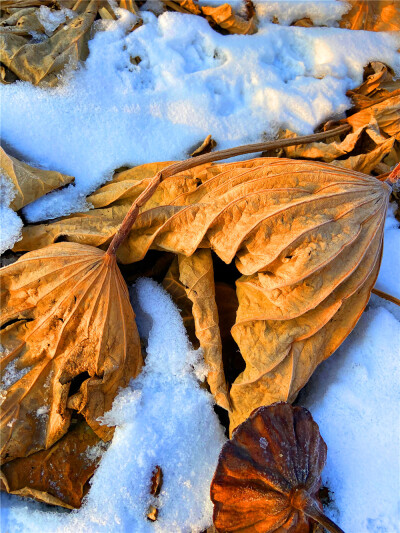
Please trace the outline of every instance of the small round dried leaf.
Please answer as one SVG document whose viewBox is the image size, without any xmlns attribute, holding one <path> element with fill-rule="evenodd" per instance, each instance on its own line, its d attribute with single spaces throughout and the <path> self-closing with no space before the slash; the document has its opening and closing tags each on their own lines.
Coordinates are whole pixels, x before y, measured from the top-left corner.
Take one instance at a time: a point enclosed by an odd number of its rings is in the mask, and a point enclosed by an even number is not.
<svg viewBox="0 0 400 533">
<path fill-rule="evenodd" d="M 211 498 L 214 504 L 214 524 L 219 532 L 269 532 L 305 533 L 310 531 L 314 522 L 310 517 L 325 519 L 317 494 L 321 483 L 321 473 L 326 461 L 327 448 L 311 415 L 306 409 L 281 402 L 255 410 L 248 419 L 235 430 L 231 440 L 226 443 L 222 449 L 216 471 L 211 486 Z"/>
</svg>

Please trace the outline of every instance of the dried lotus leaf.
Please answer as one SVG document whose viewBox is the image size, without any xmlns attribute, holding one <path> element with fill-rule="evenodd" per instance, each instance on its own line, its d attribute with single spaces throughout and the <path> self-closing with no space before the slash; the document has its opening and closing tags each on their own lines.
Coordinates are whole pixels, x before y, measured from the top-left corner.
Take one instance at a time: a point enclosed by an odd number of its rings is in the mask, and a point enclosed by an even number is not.
<svg viewBox="0 0 400 533">
<path fill-rule="evenodd" d="M 223 446 L 211 486 L 211 496 L 214 506 L 213 520 L 217 531 L 221 533 L 233 532 L 252 533 L 307 533 L 313 530 L 314 519 L 333 533 L 343 533 L 339 527 L 323 515 L 318 493 L 321 483 L 321 473 L 326 462 L 327 448 L 310 413 L 304 408 L 283 403 L 277 403 L 254 411 L 249 418 L 238 427 L 231 439 Z"/>
<path fill-rule="evenodd" d="M 351 331 L 367 302 L 377 274 L 382 247 L 383 227 L 391 187 L 369 176 L 323 163 L 267 158 L 235 163 L 210 165 L 180 174 L 192 185 L 162 206 L 155 199 L 149 208 L 141 210 L 128 237 L 119 250 L 119 257 L 123 262 L 140 261 L 150 249 L 169 251 L 189 257 L 199 248 L 210 248 L 226 263 L 234 262 L 243 276 L 237 283 L 239 305 L 236 323 L 231 331 L 247 366 L 232 385 L 231 394 L 234 407 L 231 422 L 232 428 L 245 419 L 255 407 L 281 400 L 293 400 L 319 363 L 331 354 Z M 73 233 L 68 234 L 68 224 L 76 224 L 77 217 L 68 217 L 45 227 L 36 226 L 28 230 L 50 240 L 61 234 L 76 239 Z M 107 237 L 103 215 L 120 207 L 116 202 L 107 207 L 95 210 L 85 218 L 95 217 L 98 229 L 103 219 L 100 237 L 105 244 Z M 90 224 L 86 224 L 84 234 L 77 225 L 79 238 L 89 238 Z M 165 201 L 165 193 L 160 190 L 159 201 Z M 17 247 L 26 245 L 26 236 Z M 173 177 L 161 183 L 167 185 Z"/>
<path fill-rule="evenodd" d="M 2 376 L 1 443 L 1 461 L 7 462 L 18 457 L 24 457 L 43 449 L 48 449 L 68 431 L 73 410 L 78 411 L 97 435 L 105 441 L 111 438 L 113 429 L 100 423 L 99 418 L 110 408 L 119 388 L 127 385 L 140 371 L 142 364 L 140 342 L 126 285 L 114 258 L 95 248 L 74 243 L 58 243 L 43 249 L 26 254 L 14 263 L 0 270 L 1 301 L 0 334 L 2 349 L 1 368 Z M 45 420 L 37 416 L 39 409 L 48 413 Z"/>
</svg>

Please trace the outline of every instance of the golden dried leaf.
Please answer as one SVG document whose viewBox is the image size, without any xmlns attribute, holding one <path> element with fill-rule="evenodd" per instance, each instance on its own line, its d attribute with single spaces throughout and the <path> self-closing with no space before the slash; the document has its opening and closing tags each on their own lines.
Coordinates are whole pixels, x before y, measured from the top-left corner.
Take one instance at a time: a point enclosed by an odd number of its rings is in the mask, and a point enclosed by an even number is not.
<svg viewBox="0 0 400 533">
<path fill-rule="evenodd" d="M 136 0 L 118 0 L 118 3 L 119 7 L 127 10 L 137 15 L 139 13 L 139 9 L 135 1 Z"/>
<path fill-rule="evenodd" d="M 9 180 L 12 184 L 16 194 L 10 205 L 13 210 L 16 211 L 33 201 L 53 190 L 73 182 L 75 177 L 65 175 L 55 171 L 48 171 L 36 168 L 24 163 L 9 155 L 0 147 L 0 173 Z"/>
<path fill-rule="evenodd" d="M 179 278 L 179 268 L 178 257 L 175 257 L 170 266 L 167 273 L 164 278 L 162 284 L 164 288 L 170 295 L 180 312 L 181 317 L 190 341 L 194 348 L 197 349 L 201 346 L 196 336 L 194 319 L 192 311 L 193 304 L 191 300 L 188 298 L 185 287 Z"/>
<path fill-rule="evenodd" d="M 349 90 L 346 94 L 352 99 L 353 106 L 353 110 L 359 110 L 382 101 L 389 97 L 400 94 L 400 80 L 396 79 L 393 70 L 382 62 L 371 62 L 364 70 L 364 81 L 360 86 L 353 90 Z"/>
<path fill-rule="evenodd" d="M 175 303 L 179 307 L 184 324 L 194 348 L 198 346 L 202 347 L 205 362 L 210 369 L 207 376 L 207 381 L 217 404 L 229 410 L 229 398 L 224 373 L 222 358 L 222 346 L 219 327 L 218 311 L 215 298 L 214 276 L 212 260 L 210 250 L 206 249 L 199 249 L 192 256 L 188 257 L 180 255 L 173 262 L 163 282 L 164 288 L 169 292 Z"/>
<path fill-rule="evenodd" d="M 400 92 L 394 91 L 391 96 L 375 104 L 363 109 L 343 120 L 351 125 L 354 131 L 366 125 L 372 127 L 376 126 L 378 130 L 384 133 L 388 136 L 393 137 L 399 133 L 400 129 Z"/>
<path fill-rule="evenodd" d="M 17 75 L 19 79 L 30 82 L 35 85 L 42 83 L 53 87 L 58 81 L 58 76 L 67 64 L 75 66 L 88 55 L 87 39 L 89 30 L 96 16 L 100 4 L 96 0 L 92 0 L 88 3 L 85 2 L 85 11 L 70 21 L 53 34 L 50 38 L 38 43 L 31 44 L 28 40 L 21 36 L 10 33 L 1 33 L 0 38 L 0 61 L 8 68 Z"/>
<path fill-rule="evenodd" d="M 20 8 L 35 7 L 39 7 L 42 5 L 50 5 L 54 4 L 54 0 L 1 0 L 1 8 L 4 10 L 15 9 Z"/>
<path fill-rule="evenodd" d="M 278 403 L 267 407 L 259 407 L 234 433 L 232 439 L 223 446 L 211 486 L 211 498 L 214 504 L 213 520 L 218 532 L 308 533 L 312 531 L 314 519 L 334 533 L 344 533 L 341 529 L 324 515 L 317 495 L 321 484 L 321 473 L 326 462 L 327 448 L 310 413 L 304 408 L 283 403 Z"/>
<path fill-rule="evenodd" d="M 110 408 L 119 387 L 126 386 L 131 378 L 139 373 L 142 363 L 139 338 L 126 285 L 114 258 L 95 248 L 74 243 L 59 243 L 24 255 L 16 262 L 0 270 L 1 302 L 0 328 L 2 351 L 1 363 L 2 371 L 1 450 L 2 462 L 29 455 L 40 450 L 49 448 L 67 432 L 73 410 L 78 411 L 97 435 L 105 441 L 111 438 L 113 429 L 100 424 L 98 419 Z M 47 412 L 45 417 L 38 417 L 38 410 Z"/>
<path fill-rule="evenodd" d="M 89 426 L 84 422 L 79 422 L 67 434 L 54 444 L 50 449 L 37 452 L 25 457 L 15 459 L 3 465 L 1 469 L 0 478 L 3 487 L 8 493 L 26 497 L 31 497 L 48 504 L 71 508 L 79 508 L 83 497 L 88 489 L 88 481 L 92 476 L 100 459 L 101 451 L 96 449 L 101 441 Z"/>
<path fill-rule="evenodd" d="M 215 299 L 214 274 L 210 249 L 199 249 L 192 255 L 188 257 L 182 255 L 178 255 L 180 280 L 185 288 L 187 296 L 191 301 L 196 335 L 203 350 L 204 360 L 210 370 L 207 375 L 207 381 L 217 404 L 229 410 L 229 401 L 222 360 L 222 346 L 219 328 L 218 310 Z"/>
<path fill-rule="evenodd" d="M 94 206 L 94 210 L 61 218 L 48 224 L 41 224 L 24 227 L 22 231 L 23 239 L 14 247 L 14 251 L 36 250 L 57 241 L 60 237 L 67 240 L 97 246 L 105 246 L 116 232 L 134 200 L 143 192 L 153 176 L 160 170 L 168 166 L 171 162 L 161 162 L 142 165 L 117 173 L 111 182 L 107 183 L 86 199 Z M 146 204 L 145 209 L 171 203 L 178 196 L 182 193 L 187 193 L 196 189 L 199 182 L 198 174 L 204 169 L 199 166 L 188 173 L 182 173 L 161 183 L 153 196 Z M 126 263 L 133 262 L 128 259 Z"/>
<path fill-rule="evenodd" d="M 216 24 L 230 33 L 235 34 L 253 34 L 257 31 L 254 19 L 247 21 L 238 15 L 235 14 L 232 7 L 227 3 L 226 3 L 216 7 L 208 6 L 201 7 L 203 14 Z"/>
<path fill-rule="evenodd" d="M 237 283 L 239 306 L 236 323 L 231 331 L 246 363 L 246 368 L 230 388 L 233 402 L 232 427 L 244 420 L 254 408 L 280 400 L 293 400 L 319 363 L 336 349 L 353 328 L 366 304 L 377 275 L 382 247 L 383 226 L 391 188 L 372 177 L 323 163 L 267 158 L 261 158 L 237 163 L 206 165 L 161 182 L 158 200 L 140 213 L 128 237 L 117 252 L 121 261 L 127 263 L 141 260 L 150 248 L 190 256 L 199 248 L 211 248 L 226 264 L 236 259 L 236 266 L 243 276 Z M 110 241 L 112 214 L 121 207 L 118 201 L 107 207 L 45 225 L 26 228 L 22 242 L 24 247 L 51 242 L 61 235 L 84 242 L 94 234 L 101 245 Z M 175 179 L 186 184 L 186 191 L 174 196 L 167 191 Z M 156 203 L 168 199 L 163 206 Z"/>
<path fill-rule="evenodd" d="M 368 174 L 390 153 L 393 148 L 396 141 L 396 137 L 387 137 L 377 132 L 372 124 L 372 128 L 365 124 L 347 135 L 342 141 L 333 139 L 331 142 L 317 142 L 289 147 L 283 148 L 282 155 L 295 159 L 302 159 L 300 158 L 322 160 L 344 168 Z M 295 138 L 297 135 L 288 130 L 282 133 L 281 138 Z"/>
<path fill-rule="evenodd" d="M 204 140 L 190 155 L 193 157 L 210 152 L 213 148 L 215 148 L 217 144 L 215 140 L 213 139 L 211 135 L 208 135 Z"/>
<path fill-rule="evenodd" d="M 379 31 L 400 31 L 400 5 L 398 0 L 348 0 L 348 3 L 352 6 L 349 12 L 344 15 L 339 23 L 341 27 L 354 30 Z"/>
<path fill-rule="evenodd" d="M 0 25 L 2 33 L 11 33 L 24 36 L 31 37 L 31 32 L 35 32 L 44 33 L 44 29 L 37 16 L 37 10 L 34 8 L 22 8 L 13 13 L 8 17 L 2 19 Z"/>
<path fill-rule="evenodd" d="M 312 27 L 314 26 L 313 22 L 310 18 L 306 17 L 301 19 L 300 19 L 292 23 L 291 26 L 304 27 Z"/>
<path fill-rule="evenodd" d="M 193 1 L 195 0 L 178 0 L 181 7 L 182 7 L 191 13 L 196 15 L 200 15 L 201 14 L 201 10 L 199 6 Z"/>
<path fill-rule="evenodd" d="M 379 144 L 373 149 L 361 154 L 355 155 L 343 160 L 337 160 L 332 163 L 337 166 L 354 170 L 368 174 L 370 174 L 372 171 L 392 150 L 396 141 L 396 137 L 390 137 Z"/>
</svg>

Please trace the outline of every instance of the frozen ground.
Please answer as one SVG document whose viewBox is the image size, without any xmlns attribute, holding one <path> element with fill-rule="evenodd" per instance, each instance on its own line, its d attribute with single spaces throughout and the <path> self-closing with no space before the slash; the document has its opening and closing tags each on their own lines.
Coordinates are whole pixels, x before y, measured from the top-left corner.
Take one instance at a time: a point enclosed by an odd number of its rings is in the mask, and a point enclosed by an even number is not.
<svg viewBox="0 0 400 533">
<path fill-rule="evenodd" d="M 271 25 L 267 19 L 277 13 L 265 12 L 262 28 L 255 36 L 222 36 L 212 31 L 204 20 L 169 13 L 157 19 L 149 13 L 142 27 L 127 36 L 125 29 L 131 22 L 126 14 L 94 38 L 86 66 L 71 76 L 57 89 L 41 90 L 24 83 L 1 87 L 1 125 L 3 138 L 28 161 L 76 176 L 76 186 L 50 195 L 24 210 L 31 221 L 85 208 L 84 195 L 104 181 L 115 167 L 185 157 L 187 150 L 211 132 L 221 148 L 258 140 L 264 135 L 271 136 L 282 126 L 307 134 L 329 115 L 342 113 L 349 105 L 344 91 L 360 83 L 364 64 L 371 60 L 382 60 L 399 69 L 399 37 L 327 28 L 306 29 Z M 46 511 L 38 504 L 4 496 L 0 530 L 11 533 L 68 533 L 200 531 L 210 523 L 211 511 L 208 488 L 224 435 L 213 412 L 211 397 L 199 387 L 193 368 L 201 370 L 183 332 L 183 326 L 168 297 L 150 281 L 139 284 L 139 326 L 143 336 L 149 337 L 149 364 L 135 382 L 136 393 L 130 388 L 121 394 L 106 421 L 118 424 L 116 436 L 93 480 L 93 486 L 83 511 L 69 514 Z M 328 511 L 348 533 L 395 533 L 399 530 L 399 406 L 400 316 L 398 308 L 374 296 L 366 312 L 339 351 L 318 369 L 300 399 L 313 414 L 328 445 L 328 461 L 323 480 L 331 490 L 334 501 Z M 400 298 L 400 229 L 391 209 L 386 223 L 384 256 L 377 287 Z M 166 473 L 159 521 L 152 525 L 143 518 L 151 498 L 147 497 L 151 470 L 158 463 Z M 341 15 L 313 2 L 291 3 L 282 9 L 284 2 L 272 2 L 289 23 L 291 17 L 321 17 L 330 24 Z M 2 209 L 2 231 L 12 223 L 16 236 L 20 228 L 17 217 L 4 224 L 10 192 L 6 192 Z M 132 65 L 130 57 L 141 56 L 140 65 Z M 149 330 L 149 314 L 154 328 Z"/>
</svg>

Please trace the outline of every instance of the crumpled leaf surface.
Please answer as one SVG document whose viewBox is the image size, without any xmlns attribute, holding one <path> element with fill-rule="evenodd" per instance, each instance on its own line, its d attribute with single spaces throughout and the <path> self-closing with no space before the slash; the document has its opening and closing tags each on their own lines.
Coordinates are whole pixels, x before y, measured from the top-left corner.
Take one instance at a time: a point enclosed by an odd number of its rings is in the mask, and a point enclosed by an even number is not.
<svg viewBox="0 0 400 533">
<path fill-rule="evenodd" d="M 206 6 L 202 7 L 203 14 L 216 24 L 230 33 L 235 34 L 254 34 L 256 31 L 256 26 L 253 18 L 248 21 L 236 14 L 231 6 L 227 3 L 215 7 L 211 6 Z"/>
<path fill-rule="evenodd" d="M 368 174 L 373 172 L 377 175 L 388 172 L 399 161 L 400 147 L 400 83 L 383 63 L 376 62 L 367 66 L 364 73 L 365 82 L 358 88 L 346 94 L 352 98 L 355 105 L 352 109 L 353 114 L 339 122 L 351 124 L 352 129 L 348 134 L 330 138 L 322 142 L 316 142 L 282 148 L 277 152 L 266 152 L 267 155 L 304 159 L 316 159 L 331 163 L 335 165 Z M 293 138 L 298 136 L 290 130 L 280 132 L 280 138 Z M 325 127 L 330 127 L 328 122 Z"/>
<path fill-rule="evenodd" d="M 395 78 L 393 70 L 382 62 L 371 62 L 364 70 L 364 82 L 356 89 L 347 91 L 346 95 L 351 97 L 353 105 L 352 110 L 358 111 L 364 108 L 377 103 L 389 97 L 400 94 L 400 80 Z"/>
<path fill-rule="evenodd" d="M 44 84 L 51 87 L 58 83 L 58 76 L 67 64 L 76 67 L 80 61 L 85 59 L 88 54 L 87 42 L 90 29 L 95 18 L 100 4 L 97 0 L 92 0 L 86 4 L 85 11 L 64 25 L 49 38 L 41 42 L 33 43 L 23 36 L 8 31 L 0 33 L 0 61 L 23 81 L 30 81 L 33 85 Z"/>
<path fill-rule="evenodd" d="M 0 270 L 1 304 L 0 327 L 2 391 L 1 420 L 1 461 L 6 462 L 49 448 L 68 431 L 73 410 L 78 411 L 97 435 L 105 441 L 111 438 L 113 430 L 97 421 L 111 406 L 119 387 L 126 386 L 131 378 L 139 373 L 142 363 L 139 338 L 127 288 L 114 258 L 95 248 L 73 243 L 59 243 L 27 254 L 14 263 Z"/>
<path fill-rule="evenodd" d="M 397 147 L 397 144 L 400 139 L 400 135 L 389 137 L 379 132 L 379 126 L 375 129 L 371 119 L 371 126 L 366 125 L 362 125 L 353 132 L 349 133 L 343 140 L 333 138 L 328 142 L 317 142 L 289 147 L 282 149 L 282 155 L 296 159 L 319 159 L 347 169 L 370 174 L 377 165 Z M 294 138 L 298 135 L 288 130 L 281 133 L 281 138 Z"/>
<path fill-rule="evenodd" d="M 10 205 L 13 210 L 17 211 L 29 203 L 37 199 L 47 193 L 62 186 L 66 185 L 74 181 L 74 177 L 65 175 L 55 171 L 49 171 L 36 168 L 24 163 L 9 155 L 0 147 L 0 173 L 11 182 L 15 191 L 15 195 Z"/>
<path fill-rule="evenodd" d="M 217 467 L 211 485 L 211 498 L 214 504 L 214 524 L 219 532 L 305 533 L 310 531 L 312 522 L 302 509 L 301 497 L 311 498 L 319 511 L 323 509 L 317 494 L 321 484 L 321 473 L 326 462 L 327 448 L 310 413 L 304 408 L 283 403 L 279 403 L 266 407 L 261 407 L 236 429 L 231 440 L 225 443 L 220 454 Z"/>
<path fill-rule="evenodd" d="M 100 439 L 84 421 L 76 424 L 68 433 L 47 450 L 40 451 L 26 457 L 18 458 L 2 466 L 0 476 L 2 484 L 2 489 L 12 494 L 27 497 L 31 497 L 48 504 L 71 508 L 79 508 L 83 497 L 88 489 L 88 481 L 92 476 L 101 458 Z"/>
<path fill-rule="evenodd" d="M 22 35 L 30 38 L 32 32 L 46 33 L 37 16 L 37 10 L 33 7 L 20 9 L 8 16 L 2 17 L 0 20 L 0 31 L 11 33 L 18 35 Z"/>
<path fill-rule="evenodd" d="M 215 296 L 214 273 L 210 249 L 199 249 L 192 255 L 188 257 L 182 255 L 178 255 L 178 264 L 174 264 L 164 280 L 163 284 L 167 291 L 171 293 L 175 302 L 180 308 L 186 310 L 184 314 L 188 319 L 190 328 L 192 319 L 195 333 L 203 352 L 204 360 L 209 369 L 207 376 L 207 381 L 217 404 L 229 410 L 229 398 L 224 373 L 222 358 L 222 346 L 219 327 L 218 311 Z M 186 298 L 192 303 L 189 310 Z"/>
<path fill-rule="evenodd" d="M 392 95 L 384 100 L 365 108 L 345 119 L 352 127 L 354 131 L 367 124 L 372 128 L 374 124 L 378 126 L 380 131 L 391 137 L 397 135 L 400 131 L 400 92 L 395 91 Z"/>
<path fill-rule="evenodd" d="M 342 18 L 340 22 L 340 27 L 355 30 L 378 31 L 400 31 L 400 5 L 398 0 L 347 0 L 352 7 Z"/>
<path fill-rule="evenodd" d="M 128 238 L 120 248 L 120 259 L 126 263 L 140 261 L 149 249 L 163 250 L 190 256 L 199 248 L 211 248 L 226 264 L 236 259 L 236 266 L 243 275 L 237 282 L 239 305 L 236 322 L 232 334 L 246 363 L 246 369 L 233 383 L 230 394 L 233 403 L 232 428 L 236 427 L 256 407 L 280 400 L 293 400 L 319 363 L 327 357 L 338 347 L 354 326 L 367 302 L 378 272 L 382 247 L 383 229 L 390 188 L 373 177 L 322 163 L 269 158 L 262 158 L 237 163 L 206 165 L 162 182 L 158 194 L 138 217 Z M 53 241 L 61 235 L 84 242 L 96 238 L 97 245 L 106 245 L 116 225 L 111 216 L 121 205 L 118 200 L 107 207 L 96 209 L 89 214 L 75 215 L 49 224 L 27 228 L 23 240 L 15 247 L 19 249 Z M 186 191 L 174 197 L 173 180 L 186 185 Z M 128 194 L 137 194 L 136 187 L 131 187 Z M 117 190 L 123 185 L 117 180 Z M 138 180 L 139 190 L 144 185 Z"/>
</svg>

